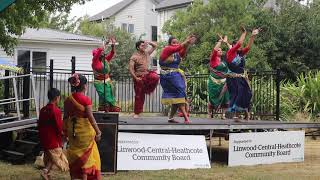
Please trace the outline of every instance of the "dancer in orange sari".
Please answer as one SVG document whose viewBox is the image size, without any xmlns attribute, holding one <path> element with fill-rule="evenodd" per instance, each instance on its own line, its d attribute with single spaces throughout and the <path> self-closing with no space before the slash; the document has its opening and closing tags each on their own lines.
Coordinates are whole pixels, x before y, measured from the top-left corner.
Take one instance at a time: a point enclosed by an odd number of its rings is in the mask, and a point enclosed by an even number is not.
<svg viewBox="0 0 320 180">
<path fill-rule="evenodd" d="M 71 179 L 94 180 L 101 180 L 101 166 L 100 157 L 96 141 L 99 141 L 101 138 L 101 133 L 93 116 L 92 111 L 91 102 L 90 98 L 84 95 L 87 88 L 87 80 L 85 76 L 79 74 L 75 74 L 68 80 L 72 87 L 72 94 L 65 100 L 64 105 L 64 124 L 63 128 L 65 135 L 67 135 L 69 142 L 68 153 L 68 157 Z"/>
</svg>

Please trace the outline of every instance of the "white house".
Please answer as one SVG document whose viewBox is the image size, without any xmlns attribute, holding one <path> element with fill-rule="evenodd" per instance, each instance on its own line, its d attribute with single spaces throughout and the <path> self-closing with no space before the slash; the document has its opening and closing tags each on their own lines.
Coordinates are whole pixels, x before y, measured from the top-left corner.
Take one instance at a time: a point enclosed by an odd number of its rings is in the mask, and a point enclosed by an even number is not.
<svg viewBox="0 0 320 180">
<path fill-rule="evenodd" d="M 95 38 L 86 36 L 79 35 L 61 31 L 49 29 L 32 29 L 28 28 L 24 34 L 18 38 L 19 42 L 17 46 L 14 51 L 14 56 L 9 56 L 0 48 L 0 58 L 8 59 L 12 61 L 12 63 L 19 65 L 25 62 L 30 62 L 31 67 L 36 68 L 44 68 L 50 66 L 50 59 L 54 59 L 54 69 L 71 69 L 71 57 L 75 55 L 76 61 L 76 68 L 82 70 L 91 70 L 92 49 L 93 49 L 101 45 L 101 41 Z"/>
<path fill-rule="evenodd" d="M 163 0 L 123 0 L 117 4 L 89 18 L 90 21 L 94 21 L 99 22 L 103 21 L 106 19 L 110 19 L 114 20 L 114 25 L 121 28 L 126 31 L 134 34 L 138 38 L 142 35 L 142 39 L 151 41 L 157 41 L 157 13 L 155 10 L 156 5 L 160 3 Z"/>
<path fill-rule="evenodd" d="M 158 12 L 157 24 L 158 28 L 158 36 L 159 36 L 161 40 L 167 40 L 167 38 L 168 38 L 166 34 L 162 32 L 162 28 L 163 28 L 165 22 L 169 20 L 178 10 L 184 10 L 191 4 L 193 0 L 164 0 L 157 5 L 155 10 Z"/>
</svg>

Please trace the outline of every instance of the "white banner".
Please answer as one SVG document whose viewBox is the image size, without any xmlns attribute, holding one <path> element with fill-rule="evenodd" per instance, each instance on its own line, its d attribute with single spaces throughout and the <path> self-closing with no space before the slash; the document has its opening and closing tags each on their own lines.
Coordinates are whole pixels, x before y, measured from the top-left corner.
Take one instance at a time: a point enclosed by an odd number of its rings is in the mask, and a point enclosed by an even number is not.
<svg viewBox="0 0 320 180">
<path fill-rule="evenodd" d="M 150 170 L 173 169 L 183 168 L 187 169 L 200 168 L 211 168 L 208 155 L 207 148 L 204 136 L 184 135 L 173 135 L 153 134 L 131 133 L 124 133 L 120 132 L 118 138 L 118 149 L 117 170 Z"/>
<path fill-rule="evenodd" d="M 304 161 L 304 138 L 305 136 L 304 131 L 278 131 L 276 132 L 269 132 L 247 133 L 231 133 L 229 139 L 229 166 L 247 165 L 264 164 L 268 164 L 280 162 L 300 162 Z"/>
</svg>

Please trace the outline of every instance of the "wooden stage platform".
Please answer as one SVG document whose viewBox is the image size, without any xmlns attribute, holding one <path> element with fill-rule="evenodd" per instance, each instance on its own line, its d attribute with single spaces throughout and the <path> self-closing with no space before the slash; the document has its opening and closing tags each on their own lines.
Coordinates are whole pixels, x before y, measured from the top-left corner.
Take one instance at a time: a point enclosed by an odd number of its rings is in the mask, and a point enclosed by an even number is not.
<svg viewBox="0 0 320 180">
<path fill-rule="evenodd" d="M 307 128 L 305 129 L 314 128 L 320 128 L 320 123 L 296 122 L 269 121 L 255 120 L 248 120 L 250 121 L 242 120 L 239 123 L 231 119 L 219 120 L 221 119 L 198 118 L 192 117 L 190 118 L 191 122 L 190 124 L 183 124 L 183 118 L 179 117 L 174 118 L 181 123 L 168 123 L 167 118 L 163 116 L 159 117 L 142 117 L 135 119 L 129 116 L 119 116 L 119 131 L 153 131 L 172 130 L 176 131 L 197 130 L 229 130 L 252 129 L 296 129 Z M 37 119 L 33 118 L 19 121 L 5 122 L 0 123 L 0 133 L 3 132 L 34 127 L 36 126 Z M 110 113 L 106 115 L 111 118 L 113 118 L 118 115 Z"/>
<path fill-rule="evenodd" d="M 157 130 L 226 130 L 249 129 L 289 129 L 312 128 L 320 128 L 320 123 L 296 122 L 269 121 L 255 120 L 250 120 L 248 121 L 244 120 L 240 120 L 240 122 L 236 122 L 235 120 L 229 119 L 221 120 L 217 119 L 201 118 L 190 118 L 191 122 L 190 124 L 183 124 L 183 118 L 179 117 L 174 119 L 181 123 L 168 123 L 167 117 L 142 117 L 135 119 L 131 117 L 119 116 L 119 131 L 123 130 L 127 131 L 134 130 L 150 130 L 148 131 Z"/>
</svg>

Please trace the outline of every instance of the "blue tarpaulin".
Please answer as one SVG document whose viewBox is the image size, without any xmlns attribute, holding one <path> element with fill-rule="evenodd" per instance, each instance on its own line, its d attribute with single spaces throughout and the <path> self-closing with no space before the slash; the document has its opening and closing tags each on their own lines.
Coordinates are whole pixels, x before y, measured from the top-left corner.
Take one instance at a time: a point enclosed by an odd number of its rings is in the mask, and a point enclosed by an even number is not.
<svg viewBox="0 0 320 180">
<path fill-rule="evenodd" d="M 0 70 L 7 70 L 19 73 L 23 73 L 23 68 L 19 67 L 17 67 L 12 63 L 8 60 L 4 59 L 1 59 L 0 57 Z"/>
<path fill-rule="evenodd" d="M 0 13 L 2 11 L 16 1 L 14 0 L 0 0 Z"/>
</svg>

